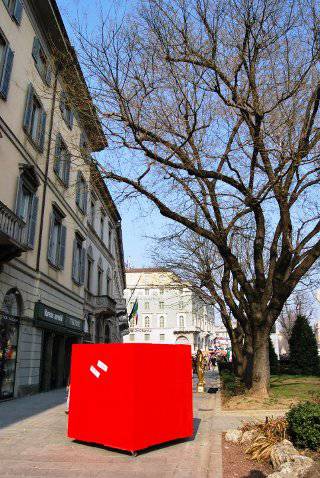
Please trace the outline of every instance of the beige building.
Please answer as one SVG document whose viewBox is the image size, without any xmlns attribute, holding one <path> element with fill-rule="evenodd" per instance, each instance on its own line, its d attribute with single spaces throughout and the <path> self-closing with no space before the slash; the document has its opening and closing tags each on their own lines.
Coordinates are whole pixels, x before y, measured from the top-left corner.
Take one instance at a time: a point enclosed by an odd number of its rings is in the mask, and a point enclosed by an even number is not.
<svg viewBox="0 0 320 478">
<path fill-rule="evenodd" d="M 141 342 L 175 344 L 189 344 L 193 352 L 199 349 L 206 350 L 212 346 L 215 336 L 214 313 L 213 307 L 207 304 L 194 293 L 186 284 L 182 284 L 172 273 L 162 269 L 144 268 L 142 269 L 129 269 L 126 273 L 126 282 L 127 286 L 125 293 L 128 315 L 132 310 L 136 300 L 138 304 L 138 319 L 131 320 L 129 334 L 124 337 L 124 342 Z"/>
<path fill-rule="evenodd" d="M 121 341 L 126 329 L 125 307 L 122 297 L 125 279 L 121 232 L 121 218 L 90 154 L 104 149 L 107 144 L 55 1 L 15 0 L 0 0 L 0 307 L 0 399 L 46 390 L 64 385 L 68 376 L 72 343 L 86 341 Z M 72 81 L 72 88 L 81 91 L 82 104 L 75 105 L 68 93 Z M 64 69 L 65 62 L 58 62 L 56 52 L 67 59 L 72 57 L 72 66 Z"/>
</svg>

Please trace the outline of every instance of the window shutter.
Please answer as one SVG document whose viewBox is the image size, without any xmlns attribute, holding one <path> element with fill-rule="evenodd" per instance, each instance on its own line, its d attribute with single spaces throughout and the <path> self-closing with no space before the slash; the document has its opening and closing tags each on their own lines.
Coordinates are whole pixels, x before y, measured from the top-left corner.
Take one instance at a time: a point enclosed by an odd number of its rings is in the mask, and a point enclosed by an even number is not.
<svg viewBox="0 0 320 478">
<path fill-rule="evenodd" d="M 38 62 L 40 51 L 41 45 L 39 39 L 36 37 L 35 36 L 33 43 L 32 51 L 32 55 L 36 63 Z"/>
<path fill-rule="evenodd" d="M 60 97 L 60 101 L 59 106 L 62 113 L 63 118 L 64 116 L 65 106 L 66 96 L 65 92 L 62 91 Z"/>
<path fill-rule="evenodd" d="M 80 275 L 80 284 L 82 285 L 84 284 L 85 274 L 85 268 L 86 258 L 85 249 L 86 248 L 82 247 L 81 254 Z"/>
<path fill-rule="evenodd" d="M 54 218 L 54 213 L 51 213 L 50 218 L 49 235 L 48 250 L 47 255 L 48 261 L 52 264 L 54 264 L 54 260 L 53 241 L 53 236 Z"/>
<path fill-rule="evenodd" d="M 53 169 L 54 169 L 55 173 L 59 175 L 59 165 L 61 158 L 61 148 L 62 138 L 60 133 L 57 133 L 55 144 L 55 152 L 54 157 L 55 155 Z"/>
<path fill-rule="evenodd" d="M 64 267 L 65 258 L 66 240 L 66 230 L 67 232 L 66 226 L 62 225 L 61 228 L 61 238 L 60 242 L 59 261 L 59 266 L 62 270 Z"/>
<path fill-rule="evenodd" d="M 76 203 L 80 208 L 81 190 L 81 180 L 82 176 L 79 170 L 77 173 L 76 191 Z"/>
<path fill-rule="evenodd" d="M 2 97 L 6 99 L 8 95 L 10 80 L 11 73 L 12 69 L 14 53 L 13 52 L 10 48 L 11 47 L 7 46 L 6 51 L 5 59 L 4 60 L 3 73 L 0 84 L 0 93 Z"/>
<path fill-rule="evenodd" d="M 50 65 L 48 65 L 46 72 L 45 80 L 48 86 L 51 86 L 52 73 L 52 69 Z"/>
<path fill-rule="evenodd" d="M 26 102 L 23 125 L 26 130 L 29 131 L 30 131 L 31 123 L 31 114 L 32 100 L 34 92 L 32 84 L 30 83 L 28 87 Z"/>
<path fill-rule="evenodd" d="M 71 155 L 69 152 L 67 155 L 66 163 L 67 162 L 65 170 L 65 175 L 64 182 L 67 187 L 69 184 L 70 173 L 71 163 Z"/>
<path fill-rule="evenodd" d="M 88 193 L 88 186 L 86 182 L 85 183 L 84 191 L 83 206 L 83 213 L 86 214 L 87 212 Z"/>
<path fill-rule="evenodd" d="M 74 114 L 72 110 L 70 110 L 69 121 L 69 126 L 71 130 L 73 127 L 74 118 Z"/>
<path fill-rule="evenodd" d="M 41 116 L 41 128 L 39 138 L 39 146 L 42 152 L 44 150 L 45 134 L 46 120 L 46 116 L 47 116 L 45 111 L 42 111 Z"/>
<path fill-rule="evenodd" d="M 23 183 L 23 179 L 21 176 L 19 177 L 18 178 L 17 192 L 16 197 L 16 212 L 17 216 L 21 217 L 21 209 L 22 191 Z"/>
<path fill-rule="evenodd" d="M 73 243 L 73 253 L 72 270 L 72 278 L 74 281 L 78 283 L 79 282 L 79 278 L 76 273 L 77 272 L 76 267 L 76 260 L 77 244 L 77 240 L 78 239 L 74 238 Z M 79 263 L 79 267 L 80 269 L 80 265 Z"/>
<path fill-rule="evenodd" d="M 34 247 L 35 237 L 37 219 L 38 207 L 39 200 L 37 196 L 34 195 L 32 200 L 32 204 L 31 209 L 29 220 L 28 237 L 28 246 L 32 248 Z"/>
<path fill-rule="evenodd" d="M 15 0 L 14 10 L 13 11 L 12 16 L 15 21 L 19 24 L 21 23 L 23 9 L 23 5 L 21 0 Z"/>
</svg>

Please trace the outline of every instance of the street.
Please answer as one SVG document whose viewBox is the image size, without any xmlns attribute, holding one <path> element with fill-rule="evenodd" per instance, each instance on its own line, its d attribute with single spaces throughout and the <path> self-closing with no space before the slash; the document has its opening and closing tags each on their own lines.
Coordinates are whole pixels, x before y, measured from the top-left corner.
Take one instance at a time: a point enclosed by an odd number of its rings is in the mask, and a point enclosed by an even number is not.
<svg viewBox="0 0 320 478">
<path fill-rule="evenodd" d="M 126 453 L 98 446 L 75 442 L 66 437 L 65 389 L 59 390 L 22 398 L 0 404 L 0 449 L 1 475 L 7 477 L 112 477 L 184 477 L 205 477 L 220 478 L 222 474 L 221 433 L 223 429 L 223 420 L 220 415 L 219 394 L 214 393 L 194 394 L 194 437 L 191 439 L 165 444 L 140 452 L 136 458 Z M 209 372 L 207 376 L 207 387 L 215 387 L 219 384 L 216 372 Z"/>
</svg>

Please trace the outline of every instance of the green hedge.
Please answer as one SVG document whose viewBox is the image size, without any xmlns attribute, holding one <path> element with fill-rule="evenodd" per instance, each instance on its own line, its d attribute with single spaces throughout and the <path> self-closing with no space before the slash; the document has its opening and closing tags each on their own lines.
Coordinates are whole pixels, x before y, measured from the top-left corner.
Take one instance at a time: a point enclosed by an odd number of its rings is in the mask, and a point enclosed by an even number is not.
<svg viewBox="0 0 320 478">
<path fill-rule="evenodd" d="M 286 416 L 288 423 L 288 431 L 295 445 L 302 448 L 307 448 L 313 450 L 320 448 L 320 403 L 304 402 L 295 406 L 288 412 Z"/>
</svg>

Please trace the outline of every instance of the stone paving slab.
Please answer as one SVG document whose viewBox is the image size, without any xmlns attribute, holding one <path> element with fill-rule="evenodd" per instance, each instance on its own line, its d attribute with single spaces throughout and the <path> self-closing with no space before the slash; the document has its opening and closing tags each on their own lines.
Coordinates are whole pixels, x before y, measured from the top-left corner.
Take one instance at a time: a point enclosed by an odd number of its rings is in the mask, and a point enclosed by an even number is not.
<svg viewBox="0 0 320 478">
<path fill-rule="evenodd" d="M 217 417 L 216 412 L 219 408 L 219 398 L 217 394 L 194 394 L 194 403 L 195 435 L 192 439 L 182 440 L 160 445 L 141 452 L 136 458 L 129 454 L 99 446 L 85 444 L 71 440 L 66 437 L 65 389 L 6 402 L 0 404 L 0 463 L 1 477 L 80 478 L 84 477 L 111 478 L 142 478 L 146 477 L 177 478 L 222 478 L 222 463 L 221 432 L 216 429 L 215 421 Z M 217 376 L 213 372 L 207 376 L 208 386 L 216 386 Z"/>
</svg>

